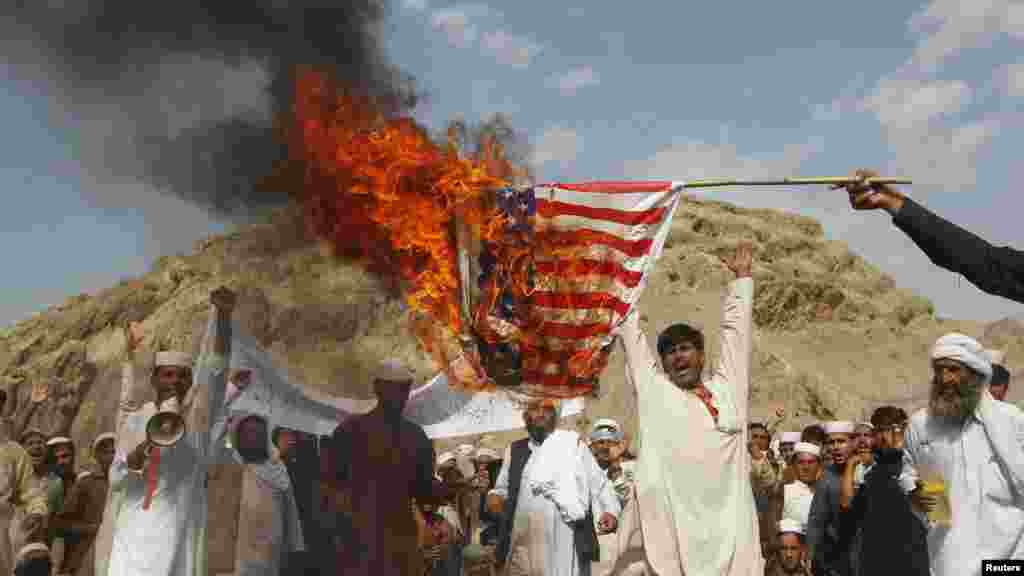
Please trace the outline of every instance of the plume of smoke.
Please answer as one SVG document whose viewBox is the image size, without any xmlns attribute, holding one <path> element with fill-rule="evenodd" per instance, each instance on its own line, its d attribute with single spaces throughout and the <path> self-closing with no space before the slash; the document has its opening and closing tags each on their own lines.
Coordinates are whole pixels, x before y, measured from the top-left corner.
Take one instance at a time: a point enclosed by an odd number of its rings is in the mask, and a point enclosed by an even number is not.
<svg viewBox="0 0 1024 576">
<path fill-rule="evenodd" d="M 396 111 L 414 104 L 413 82 L 386 62 L 380 40 L 386 7 L 381 0 L 252 0 L 243 3 L 182 0 L 174 2 L 135 2 L 124 0 L 12 0 L 0 4 L 0 58 L 20 76 L 44 82 L 55 109 L 68 113 L 79 137 L 76 157 L 100 188 L 104 182 L 145 182 L 148 186 L 110 186 L 121 194 L 171 193 L 223 219 L 237 220 L 287 200 L 288 190 L 272 191 L 258 184 L 286 154 L 274 125 L 292 109 L 292 74 L 296 66 L 315 66 L 331 72 L 341 82 L 390 103 Z"/>
</svg>

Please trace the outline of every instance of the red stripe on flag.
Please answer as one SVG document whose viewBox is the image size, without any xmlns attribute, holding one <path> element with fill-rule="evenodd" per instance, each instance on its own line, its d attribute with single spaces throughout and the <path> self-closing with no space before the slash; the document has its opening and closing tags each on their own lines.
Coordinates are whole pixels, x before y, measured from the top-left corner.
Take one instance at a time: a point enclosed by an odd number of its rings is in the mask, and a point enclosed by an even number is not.
<svg viewBox="0 0 1024 576">
<path fill-rule="evenodd" d="M 640 211 L 629 211 L 604 208 L 596 208 L 578 204 L 547 200 L 537 199 L 537 213 L 544 218 L 554 218 L 558 216 L 575 216 L 608 221 L 627 225 L 656 224 L 662 221 L 667 210 L 666 206 L 653 209 Z"/>
<path fill-rule="evenodd" d="M 564 309 L 603 309 L 612 310 L 621 315 L 626 315 L 630 306 L 613 295 L 603 292 L 563 293 L 543 292 L 536 292 L 531 297 L 531 305 L 536 306 Z"/>
<path fill-rule="evenodd" d="M 586 229 L 577 230 L 543 230 L 543 238 L 554 246 L 578 245 L 583 246 L 598 244 L 610 247 L 632 258 L 638 258 L 646 255 L 649 251 L 653 244 L 653 239 L 627 240 L 609 233 Z"/>
<path fill-rule="evenodd" d="M 548 275 L 555 275 L 569 277 L 579 277 L 595 275 L 612 277 L 617 281 L 627 287 L 634 287 L 638 285 L 643 276 L 642 272 L 629 270 L 614 261 L 603 261 L 587 259 L 572 261 L 547 261 L 535 262 L 535 269 L 539 274 Z"/>
<path fill-rule="evenodd" d="M 575 324 L 555 322 L 545 322 L 541 326 L 539 331 L 543 336 L 569 340 L 587 338 L 595 336 L 608 334 L 610 330 L 610 324 L 606 322 L 591 324 Z"/>
<path fill-rule="evenodd" d="M 543 184 L 538 188 L 557 188 L 580 192 L 603 193 L 607 194 L 657 192 L 671 190 L 674 182 L 668 181 L 654 181 L 646 182 L 624 181 L 599 181 L 595 182 L 570 184 L 564 183 Z"/>
</svg>

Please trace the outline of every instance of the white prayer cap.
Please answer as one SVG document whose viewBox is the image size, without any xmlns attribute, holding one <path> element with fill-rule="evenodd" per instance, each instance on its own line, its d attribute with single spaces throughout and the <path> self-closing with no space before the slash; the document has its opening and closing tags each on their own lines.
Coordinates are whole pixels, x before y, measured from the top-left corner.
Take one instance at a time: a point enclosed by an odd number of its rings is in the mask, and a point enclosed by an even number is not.
<svg viewBox="0 0 1024 576">
<path fill-rule="evenodd" d="M 797 442 L 794 446 L 794 453 L 803 453 L 812 455 L 816 457 L 820 458 L 820 449 L 817 445 L 807 442 Z"/>
<path fill-rule="evenodd" d="M 869 429 L 870 430 L 874 430 L 874 426 L 869 422 L 858 422 L 856 425 L 857 428 L 865 427 Z"/>
<path fill-rule="evenodd" d="M 454 453 L 450 451 L 444 452 L 438 456 L 437 463 L 437 467 L 440 468 L 445 466 L 448 464 L 452 464 L 456 462 L 456 457 Z"/>
<path fill-rule="evenodd" d="M 19 551 L 15 559 L 15 564 L 19 563 L 23 560 L 30 554 L 34 552 L 44 552 L 48 555 L 50 554 L 50 550 L 45 544 L 38 542 L 35 542 L 24 545 Z"/>
<path fill-rule="evenodd" d="M 832 421 L 824 424 L 825 433 L 829 435 L 834 434 L 853 434 L 855 431 L 855 426 L 853 422 L 847 421 Z"/>
<path fill-rule="evenodd" d="M 805 533 L 805 529 L 803 523 L 798 520 L 790 518 L 783 518 L 778 523 L 778 528 L 779 534 L 790 533 L 804 535 Z"/>
<path fill-rule="evenodd" d="M 959 362 L 982 376 L 985 385 L 992 376 L 992 365 L 990 361 L 988 352 L 974 338 L 958 333 L 950 333 L 938 339 L 932 349 L 931 354 L 931 360 L 950 359 Z"/>
<path fill-rule="evenodd" d="M 63 444 L 73 444 L 73 442 L 70 438 L 61 436 L 57 436 L 52 438 L 46 442 L 46 446 L 55 446 Z"/>
<path fill-rule="evenodd" d="M 373 380 L 377 381 L 401 383 L 409 382 L 414 380 L 414 376 L 410 370 L 400 361 L 396 359 L 388 359 L 379 363 L 376 367 L 373 373 Z"/>
<path fill-rule="evenodd" d="M 470 457 L 474 454 L 475 450 L 474 446 L 470 444 L 462 444 L 455 448 L 455 454 L 460 457 Z"/>
<path fill-rule="evenodd" d="M 193 362 L 190 355 L 182 352 L 170 351 L 162 351 L 156 353 L 155 362 L 154 366 L 158 368 L 161 367 L 169 367 L 192 368 Z"/>
<path fill-rule="evenodd" d="M 92 449 L 95 450 L 98 445 L 102 442 L 106 440 L 116 441 L 116 436 L 112 433 L 104 433 L 97 436 L 94 440 L 92 444 Z"/>
<path fill-rule="evenodd" d="M 801 434 L 800 432 L 783 432 L 781 436 L 780 444 L 784 444 L 788 443 L 793 444 L 800 442 Z"/>
<path fill-rule="evenodd" d="M 619 424 L 614 420 L 605 418 L 596 420 L 589 438 L 592 442 L 605 440 L 619 442 L 623 440 L 624 436 Z"/>
<path fill-rule="evenodd" d="M 478 461 L 489 460 L 493 461 L 497 461 L 501 459 L 501 457 L 498 452 L 489 448 L 482 447 L 477 449 L 475 457 Z"/>
</svg>

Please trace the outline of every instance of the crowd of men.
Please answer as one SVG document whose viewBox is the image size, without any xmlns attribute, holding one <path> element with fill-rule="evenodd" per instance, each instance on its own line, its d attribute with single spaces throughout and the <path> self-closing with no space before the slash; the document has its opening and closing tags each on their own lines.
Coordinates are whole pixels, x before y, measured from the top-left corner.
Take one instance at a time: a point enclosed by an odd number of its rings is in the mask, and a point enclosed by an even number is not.
<svg viewBox="0 0 1024 576">
<path fill-rule="evenodd" d="M 307 444 L 295 430 L 274 427 L 267 415 L 233 410 L 232 404 L 254 376 L 250 367 L 231 364 L 233 291 L 215 290 L 199 356 L 165 350 L 141 359 L 142 328 L 134 323 L 125 332 L 125 354 L 115 433 L 100 434 L 92 444 L 93 463 L 77 470 L 69 420 L 53 435 L 25 425 L 49 394 L 45 384 L 33 385 L 29 412 L 6 426 L 0 457 L 6 479 L 0 514 L 0 572 L 31 575 L 189 576 L 210 574 L 210 504 L 226 497 L 210 489 L 210 466 L 232 462 L 241 468 L 232 573 L 242 575 L 320 574 L 430 576 L 750 576 L 979 575 L 984 560 L 1024 559 L 1024 414 L 1004 399 L 1010 381 L 1004 358 L 966 335 L 950 333 L 936 341 L 927 359 L 933 369 L 928 405 L 911 416 L 895 405 L 876 408 L 868 422 L 826 421 L 788 432 L 777 429 L 785 411 L 773 422 L 752 422 L 748 405 L 753 324 L 753 246 L 744 243 L 723 263 L 735 277 L 728 286 L 715 362 L 705 365 L 705 334 L 681 322 L 661 331 L 652 350 L 633 310 L 615 333 L 625 355 L 627 383 L 636 391 L 639 448 L 634 447 L 616 420 L 599 418 L 584 435 L 563 426 L 560 402 L 546 398 L 527 401 L 522 412 L 527 436 L 502 448 L 482 439 L 439 454 L 423 429 L 402 416 L 414 378 L 399 361 L 383 361 L 372 375 L 378 403 L 371 412 L 342 420 L 332 435 Z M 851 204 L 858 209 L 881 208 L 937 262 L 996 292 L 1020 299 L 1024 265 L 1019 252 L 993 248 L 887 187 L 862 183 L 849 186 Z M 150 425 L 157 413 L 177 412 L 186 424 L 176 443 L 156 443 Z M 136 378 L 137 365 L 153 366 L 144 378 Z"/>
</svg>

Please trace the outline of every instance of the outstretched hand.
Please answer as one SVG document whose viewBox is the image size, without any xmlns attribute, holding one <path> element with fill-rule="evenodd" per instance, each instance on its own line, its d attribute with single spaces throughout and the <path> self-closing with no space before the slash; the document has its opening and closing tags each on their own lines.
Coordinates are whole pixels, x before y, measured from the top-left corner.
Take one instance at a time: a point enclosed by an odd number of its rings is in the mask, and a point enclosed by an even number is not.
<svg viewBox="0 0 1024 576">
<path fill-rule="evenodd" d="M 884 209 L 891 212 L 896 212 L 902 207 L 904 199 L 903 195 L 892 187 L 886 184 L 870 184 L 865 181 L 871 178 L 875 178 L 879 176 L 878 172 L 870 169 L 857 169 L 850 174 L 858 180 L 851 183 L 833 186 L 832 189 L 845 188 L 848 193 L 851 206 L 856 210 L 865 210 Z"/>
<path fill-rule="evenodd" d="M 47 381 L 41 379 L 34 382 L 33 385 L 30 396 L 31 403 L 36 404 L 40 404 L 46 401 L 49 396 L 49 385 Z"/>
<path fill-rule="evenodd" d="M 749 241 L 742 241 L 737 247 L 735 252 L 731 258 L 720 257 L 721 262 L 739 278 L 750 277 L 752 274 L 753 252 L 753 244 Z"/>
</svg>

